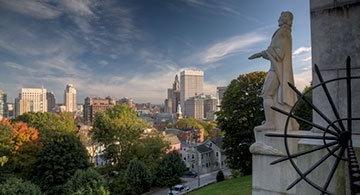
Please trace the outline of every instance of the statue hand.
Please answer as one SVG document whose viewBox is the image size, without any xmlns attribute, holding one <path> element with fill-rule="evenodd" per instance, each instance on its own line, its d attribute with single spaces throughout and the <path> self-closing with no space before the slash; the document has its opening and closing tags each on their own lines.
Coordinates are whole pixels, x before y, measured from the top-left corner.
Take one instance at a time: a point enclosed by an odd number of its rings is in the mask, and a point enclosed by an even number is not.
<svg viewBox="0 0 360 195">
<path fill-rule="evenodd" d="M 258 58 L 262 57 L 262 53 L 257 53 L 252 55 L 247 59 L 251 59 L 249 60 Z"/>
</svg>

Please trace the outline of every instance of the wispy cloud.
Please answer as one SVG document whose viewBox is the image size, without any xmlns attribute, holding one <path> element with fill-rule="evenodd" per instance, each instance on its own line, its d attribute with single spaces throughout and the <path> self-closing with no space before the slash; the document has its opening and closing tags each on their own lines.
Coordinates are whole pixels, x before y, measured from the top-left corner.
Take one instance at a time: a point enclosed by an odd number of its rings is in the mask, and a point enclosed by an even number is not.
<svg viewBox="0 0 360 195">
<path fill-rule="evenodd" d="M 40 19 L 52 19 L 58 17 L 62 13 L 60 10 L 53 6 L 48 4 L 45 0 L 35 1 L 29 0 L 25 1 L 21 0 L 0 0 L 0 4 L 6 8 L 19 13 L 30 16 Z"/>
<path fill-rule="evenodd" d="M 310 52 L 311 51 L 311 47 L 299 47 L 299 48 L 294 51 L 293 50 L 293 55 L 298 55 Z"/>
<path fill-rule="evenodd" d="M 240 19 L 245 19 L 251 22 L 260 23 L 260 21 L 256 18 L 244 13 L 244 11 L 237 5 L 233 3 L 228 1 L 206 0 L 180 0 L 183 2 L 188 5 L 193 7 L 202 9 L 211 13 L 215 15 L 224 15 L 233 16 Z"/>
<path fill-rule="evenodd" d="M 308 62 L 312 60 L 312 58 L 313 57 L 309 56 L 302 59 L 303 62 Z"/>
<path fill-rule="evenodd" d="M 214 44 L 208 47 L 205 51 L 200 53 L 199 56 L 201 63 L 210 64 L 208 63 L 213 63 L 221 60 L 229 56 L 245 52 L 252 46 L 266 39 L 264 35 L 254 32 L 250 33 L 249 33 L 232 37 L 228 39 Z"/>
</svg>

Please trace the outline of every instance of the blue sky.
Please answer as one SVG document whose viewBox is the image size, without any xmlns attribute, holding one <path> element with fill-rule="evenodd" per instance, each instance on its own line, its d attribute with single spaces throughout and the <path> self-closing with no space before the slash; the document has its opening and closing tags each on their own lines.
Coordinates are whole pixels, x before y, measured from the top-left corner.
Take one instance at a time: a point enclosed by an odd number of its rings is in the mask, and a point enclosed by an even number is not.
<svg viewBox="0 0 360 195">
<path fill-rule="evenodd" d="M 56 94 L 58 104 L 62 102 L 64 88 L 67 83 L 73 83 L 78 91 L 78 101 L 82 103 L 85 96 L 95 96 L 132 97 L 138 102 L 162 103 L 166 94 L 166 88 L 170 87 L 175 75 L 185 68 L 196 68 L 205 71 L 205 92 L 214 94 L 217 86 L 225 85 L 240 74 L 258 70 L 267 70 L 270 64 L 264 60 L 249 61 L 247 57 L 253 53 L 264 49 L 268 46 L 272 33 L 277 29 L 277 19 L 282 11 L 288 10 L 294 13 L 293 35 L 293 60 L 296 84 L 300 89 L 311 80 L 311 61 L 309 4 L 308 0 L 253 0 L 249 1 L 187 0 L 131 0 L 127 1 L 107 0 L 98 1 L 90 0 L 42 0 L 38 1 L 26 0 L 0 0 L 0 88 L 7 92 L 11 102 L 22 87 L 44 87 Z"/>
</svg>

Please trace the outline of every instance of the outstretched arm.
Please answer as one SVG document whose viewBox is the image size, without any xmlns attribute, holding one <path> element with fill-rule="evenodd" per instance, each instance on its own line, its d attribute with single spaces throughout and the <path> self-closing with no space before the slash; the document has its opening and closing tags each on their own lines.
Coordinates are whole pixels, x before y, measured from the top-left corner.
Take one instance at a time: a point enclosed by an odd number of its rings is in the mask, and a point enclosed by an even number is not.
<svg viewBox="0 0 360 195">
<path fill-rule="evenodd" d="M 251 59 L 249 60 L 254 59 L 262 57 L 262 53 L 260 52 L 261 53 L 256 53 L 252 55 L 247 59 Z"/>
<path fill-rule="evenodd" d="M 269 60 L 269 58 L 266 52 L 267 51 L 261 51 L 263 52 L 256 53 L 252 55 L 247 59 L 251 59 L 249 60 L 254 59 L 262 57 L 265 59 Z"/>
</svg>

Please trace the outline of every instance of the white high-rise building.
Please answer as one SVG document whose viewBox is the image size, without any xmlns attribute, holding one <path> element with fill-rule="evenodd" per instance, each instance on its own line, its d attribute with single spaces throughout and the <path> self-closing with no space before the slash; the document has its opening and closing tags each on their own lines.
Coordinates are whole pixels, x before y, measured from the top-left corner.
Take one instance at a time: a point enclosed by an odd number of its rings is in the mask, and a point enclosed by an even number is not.
<svg viewBox="0 0 360 195">
<path fill-rule="evenodd" d="M 197 70 L 187 69 L 189 70 L 185 70 L 180 73 L 180 100 L 181 108 L 183 108 L 185 113 L 186 113 L 185 101 L 189 98 L 200 94 L 203 93 L 204 71 Z"/>
<path fill-rule="evenodd" d="M 16 116 L 22 115 L 23 114 L 27 112 L 47 112 L 47 104 L 46 93 L 46 89 L 42 88 L 22 88 L 18 98 L 16 98 L 15 101 Z"/>
<path fill-rule="evenodd" d="M 67 84 L 64 93 L 64 101 L 65 111 L 68 112 L 76 112 L 77 107 L 76 98 L 76 90 L 72 84 Z"/>
</svg>

